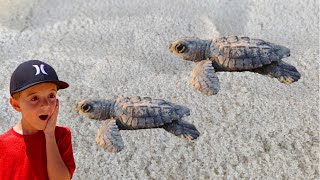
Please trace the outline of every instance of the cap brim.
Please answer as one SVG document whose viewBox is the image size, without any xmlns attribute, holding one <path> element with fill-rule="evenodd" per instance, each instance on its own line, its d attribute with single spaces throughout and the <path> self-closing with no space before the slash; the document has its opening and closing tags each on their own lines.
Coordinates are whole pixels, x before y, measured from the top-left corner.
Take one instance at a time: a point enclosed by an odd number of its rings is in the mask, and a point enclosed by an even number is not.
<svg viewBox="0 0 320 180">
<path fill-rule="evenodd" d="M 42 83 L 51 83 L 56 84 L 58 89 L 56 90 L 68 88 L 69 86 L 69 84 L 63 81 L 55 81 L 49 80 L 45 80 L 43 81 L 39 81 L 34 83 L 28 84 L 28 85 L 18 89 L 12 92 L 11 95 L 13 95 L 13 94 L 24 90 L 35 85 Z"/>
</svg>

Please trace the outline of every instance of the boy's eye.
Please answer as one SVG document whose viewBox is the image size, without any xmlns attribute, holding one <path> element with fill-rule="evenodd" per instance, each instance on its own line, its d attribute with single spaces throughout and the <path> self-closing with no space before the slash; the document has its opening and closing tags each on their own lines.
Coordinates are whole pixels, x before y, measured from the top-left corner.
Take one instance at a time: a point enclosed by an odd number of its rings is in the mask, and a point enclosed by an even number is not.
<svg viewBox="0 0 320 180">
<path fill-rule="evenodd" d="M 57 96 L 55 94 L 51 94 L 50 93 L 49 98 L 55 98 Z"/>
<path fill-rule="evenodd" d="M 38 98 L 37 96 L 33 96 L 31 99 L 31 101 L 35 101 L 39 99 Z"/>
</svg>

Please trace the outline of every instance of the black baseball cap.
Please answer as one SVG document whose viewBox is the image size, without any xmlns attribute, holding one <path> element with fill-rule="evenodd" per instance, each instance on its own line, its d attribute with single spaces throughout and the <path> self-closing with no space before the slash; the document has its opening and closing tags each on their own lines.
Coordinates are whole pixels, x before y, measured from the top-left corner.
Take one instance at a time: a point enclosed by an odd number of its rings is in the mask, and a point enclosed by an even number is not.
<svg viewBox="0 0 320 180">
<path fill-rule="evenodd" d="M 37 84 L 47 82 L 53 83 L 57 85 L 58 89 L 64 89 L 68 87 L 68 83 L 59 80 L 59 79 L 54 69 L 49 65 L 48 64 L 38 60 L 29 60 L 25 62 L 24 62 L 17 67 L 13 73 L 11 77 L 10 84 L 10 94 L 11 96 L 15 93 L 19 92 Z"/>
</svg>

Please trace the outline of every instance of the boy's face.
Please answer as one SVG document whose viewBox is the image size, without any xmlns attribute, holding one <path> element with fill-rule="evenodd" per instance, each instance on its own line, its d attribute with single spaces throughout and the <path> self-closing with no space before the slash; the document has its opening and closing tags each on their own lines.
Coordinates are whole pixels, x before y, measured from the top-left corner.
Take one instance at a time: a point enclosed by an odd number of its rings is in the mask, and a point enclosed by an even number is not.
<svg viewBox="0 0 320 180">
<path fill-rule="evenodd" d="M 19 96 L 15 99 L 11 97 L 10 102 L 14 109 L 15 109 L 22 114 L 22 123 L 30 130 L 41 130 L 45 129 L 48 120 L 53 113 L 56 106 L 57 99 L 56 98 L 57 90 L 57 86 L 52 83 L 40 83 L 24 90 L 20 92 Z"/>
</svg>

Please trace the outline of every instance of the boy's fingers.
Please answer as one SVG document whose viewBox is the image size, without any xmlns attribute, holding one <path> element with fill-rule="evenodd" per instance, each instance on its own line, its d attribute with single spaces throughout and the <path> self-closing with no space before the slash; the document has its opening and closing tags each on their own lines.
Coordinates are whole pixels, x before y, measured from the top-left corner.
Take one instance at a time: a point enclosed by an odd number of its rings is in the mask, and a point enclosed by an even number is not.
<svg viewBox="0 0 320 180">
<path fill-rule="evenodd" d="M 56 107 L 54 113 L 55 114 L 57 115 L 59 110 L 59 101 L 60 100 L 56 99 Z"/>
<path fill-rule="evenodd" d="M 58 115 L 59 107 L 59 101 L 60 100 L 56 99 L 56 105 L 54 110 L 49 120 L 57 121 L 56 120 Z"/>
<path fill-rule="evenodd" d="M 56 104 L 53 114 L 53 116 L 56 116 L 58 114 L 59 108 L 59 101 L 60 100 L 56 99 Z"/>
<path fill-rule="evenodd" d="M 46 129 L 50 131 L 49 129 L 52 127 L 55 127 L 56 125 L 57 119 L 59 108 L 59 101 L 60 100 L 56 99 L 56 105 L 54 110 L 51 116 L 47 122 Z"/>
</svg>

